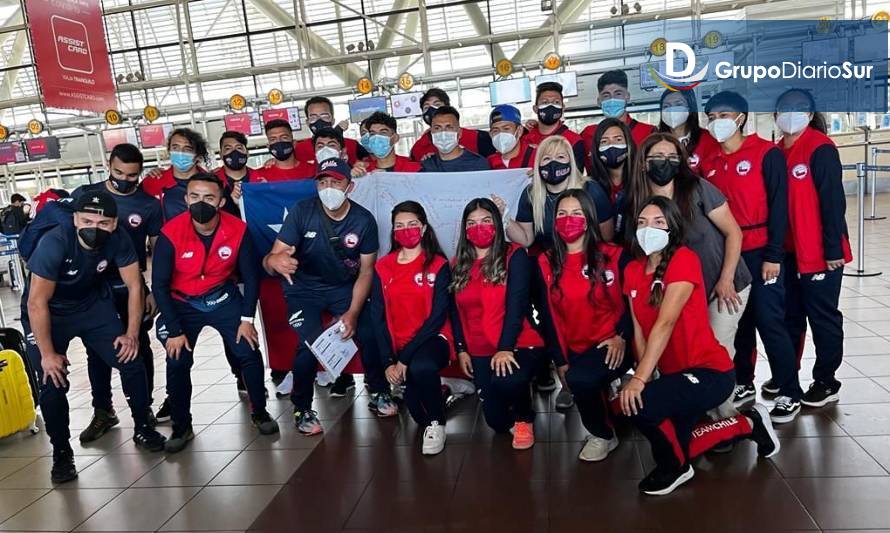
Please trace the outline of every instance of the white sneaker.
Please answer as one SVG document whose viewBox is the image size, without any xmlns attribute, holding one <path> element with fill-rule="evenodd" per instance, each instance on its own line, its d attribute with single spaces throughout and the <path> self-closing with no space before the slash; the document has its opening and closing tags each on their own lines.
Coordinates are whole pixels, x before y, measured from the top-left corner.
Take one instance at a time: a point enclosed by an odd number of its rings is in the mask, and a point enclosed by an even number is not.
<svg viewBox="0 0 890 533">
<path fill-rule="evenodd" d="M 422 455 L 436 455 L 444 450 L 446 439 L 445 427 L 441 425 L 436 421 L 433 421 L 430 426 L 426 427 L 423 434 L 422 451 Z"/>
<path fill-rule="evenodd" d="M 606 459 L 610 452 L 617 448 L 620 443 L 616 435 L 610 441 L 590 435 L 578 456 L 580 460 L 590 462 L 597 462 Z"/>
<path fill-rule="evenodd" d="M 327 371 L 318 371 L 316 377 L 316 382 L 319 386 L 326 387 L 330 386 L 335 382 L 335 378 Z"/>
<path fill-rule="evenodd" d="M 288 372 L 284 378 L 276 387 L 276 395 L 279 397 L 288 396 L 291 394 L 293 386 L 293 372 Z"/>
</svg>

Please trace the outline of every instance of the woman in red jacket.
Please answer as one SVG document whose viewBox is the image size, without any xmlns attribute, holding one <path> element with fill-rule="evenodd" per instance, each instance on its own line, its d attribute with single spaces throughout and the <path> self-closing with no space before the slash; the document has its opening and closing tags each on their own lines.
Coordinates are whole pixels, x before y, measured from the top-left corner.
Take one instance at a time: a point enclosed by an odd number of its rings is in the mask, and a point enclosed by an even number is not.
<svg viewBox="0 0 890 533">
<path fill-rule="evenodd" d="M 708 322 L 707 300 L 700 262 L 695 252 L 683 245 L 684 227 L 681 211 L 673 200 L 655 195 L 643 203 L 637 215 L 633 249 L 637 258 L 625 267 L 623 291 L 629 298 L 634 330 L 634 342 L 639 361 L 632 377 L 620 391 L 620 407 L 650 443 L 657 467 L 638 485 L 641 491 L 650 495 L 666 495 L 694 476 L 691 459 L 721 443 L 747 437 L 757 442 L 759 456 L 769 457 L 779 452 L 780 444 L 771 424 L 767 409 L 760 403 L 738 415 L 696 426 L 705 413 L 721 404 L 732 391 L 735 377 L 733 363 L 727 351 L 717 340 Z M 656 368 L 661 376 L 653 380 Z"/>
<path fill-rule="evenodd" d="M 462 219 L 463 231 L 459 239 L 453 266 L 451 290 L 454 294 L 452 312 L 455 342 L 461 367 L 466 375 L 473 380 L 483 400 L 482 407 L 486 423 L 501 434 L 513 430 L 513 449 L 528 449 L 534 445 L 533 418 L 530 384 L 543 341 L 529 323 L 529 294 L 533 276 L 533 263 L 520 245 L 507 243 L 500 214 L 494 202 L 484 198 L 476 198 L 466 206 Z"/>
<path fill-rule="evenodd" d="M 789 231 L 785 241 L 786 257 L 786 297 L 785 324 L 800 360 L 809 319 L 817 357 L 812 376 L 814 380 L 800 402 L 809 407 L 820 407 L 839 400 L 840 382 L 834 376 L 843 358 L 843 317 L 838 307 L 844 264 L 852 260 L 845 216 L 846 201 L 842 180 L 842 167 L 837 147 L 826 134 L 827 130 L 823 117 L 816 111 L 815 102 L 810 93 L 800 89 L 789 89 L 777 99 L 775 120 L 784 135 L 776 142 L 785 154 L 788 172 L 788 209 Z M 765 392 L 776 394 L 779 390 L 768 382 L 763 387 Z"/>
<path fill-rule="evenodd" d="M 701 127 L 699 119 L 699 111 L 694 91 L 681 91 L 665 90 L 661 97 L 661 118 L 658 128 L 658 132 L 670 133 L 676 137 L 685 148 L 688 155 L 687 162 L 690 169 L 699 175 L 699 167 L 703 161 L 710 160 L 720 149 L 720 145 L 706 129 Z"/>
<path fill-rule="evenodd" d="M 441 393 L 439 372 L 449 363 L 451 352 L 450 327 L 447 320 L 450 304 L 448 289 L 451 279 L 450 268 L 422 206 L 415 201 L 407 201 L 394 206 L 392 214 L 391 252 L 376 262 L 371 304 L 377 330 L 376 334 L 388 381 L 394 385 L 405 385 L 405 402 L 412 417 L 423 429 L 422 453 L 426 455 L 439 454 L 444 448 L 446 438 L 444 398 Z"/>
<path fill-rule="evenodd" d="M 583 189 L 569 189 L 560 194 L 555 203 L 554 241 L 553 248 L 539 258 L 544 292 L 538 300 L 543 301 L 542 312 L 548 335 L 548 345 L 556 366 L 562 370 L 567 366 L 565 376 L 579 410 L 585 428 L 591 433 L 579 455 L 579 459 L 586 461 L 602 461 L 619 443 L 610 423 L 605 395 L 609 383 L 626 372 L 632 359 L 625 356 L 626 338 L 629 334 L 629 321 L 621 292 L 619 261 L 622 251 L 620 247 L 604 241 L 600 234 L 593 201 Z"/>
</svg>

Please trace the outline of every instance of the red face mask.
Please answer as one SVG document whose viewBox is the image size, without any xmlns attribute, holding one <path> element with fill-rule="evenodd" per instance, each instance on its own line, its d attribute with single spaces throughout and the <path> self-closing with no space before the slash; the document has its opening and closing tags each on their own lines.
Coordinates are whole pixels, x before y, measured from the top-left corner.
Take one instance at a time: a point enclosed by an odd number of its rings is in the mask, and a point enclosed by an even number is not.
<svg viewBox="0 0 890 533">
<path fill-rule="evenodd" d="M 573 243 L 585 233 L 587 226 L 585 217 L 580 215 L 569 215 L 555 218 L 555 230 L 566 243 Z"/>
<path fill-rule="evenodd" d="M 475 246 L 479 248 L 486 248 L 492 245 L 495 235 L 495 229 L 493 224 L 477 224 L 467 228 L 466 231 L 467 240 Z"/>
<path fill-rule="evenodd" d="M 422 227 L 408 227 L 394 230 L 394 238 L 397 243 L 404 248 L 414 248 L 421 242 L 422 234 Z"/>
</svg>

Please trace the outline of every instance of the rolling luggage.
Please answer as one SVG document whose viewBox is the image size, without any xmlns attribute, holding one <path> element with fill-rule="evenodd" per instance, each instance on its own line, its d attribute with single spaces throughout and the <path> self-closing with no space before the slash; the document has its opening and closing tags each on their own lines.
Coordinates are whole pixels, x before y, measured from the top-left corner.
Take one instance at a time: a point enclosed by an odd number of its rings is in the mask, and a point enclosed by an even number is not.
<svg viewBox="0 0 890 533">
<path fill-rule="evenodd" d="M 36 411 L 27 370 L 25 364 L 25 359 L 14 350 L 0 350 L 0 438 L 28 429 L 33 435 L 39 431 L 36 425 Z"/>
<path fill-rule="evenodd" d="M 12 350 L 16 352 L 20 355 L 25 368 L 35 408 L 38 404 L 39 386 L 37 380 L 37 372 L 32 366 L 30 360 L 27 355 L 27 350 L 24 337 L 22 333 L 16 329 L 12 328 L 0 327 L 0 350 Z"/>
</svg>

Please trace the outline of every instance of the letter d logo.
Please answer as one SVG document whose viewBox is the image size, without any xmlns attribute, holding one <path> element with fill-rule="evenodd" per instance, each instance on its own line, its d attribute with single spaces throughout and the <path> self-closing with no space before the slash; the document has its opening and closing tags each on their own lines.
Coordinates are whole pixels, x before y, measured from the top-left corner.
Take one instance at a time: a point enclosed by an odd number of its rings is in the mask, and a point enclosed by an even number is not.
<svg viewBox="0 0 890 533">
<path fill-rule="evenodd" d="M 666 63 L 665 67 L 666 75 L 672 78 L 684 78 L 693 74 L 696 64 L 695 55 L 693 49 L 687 44 L 680 42 L 667 42 L 665 55 Z M 682 70 L 678 71 L 674 69 L 675 52 L 679 52 L 686 56 L 686 67 Z"/>
</svg>

